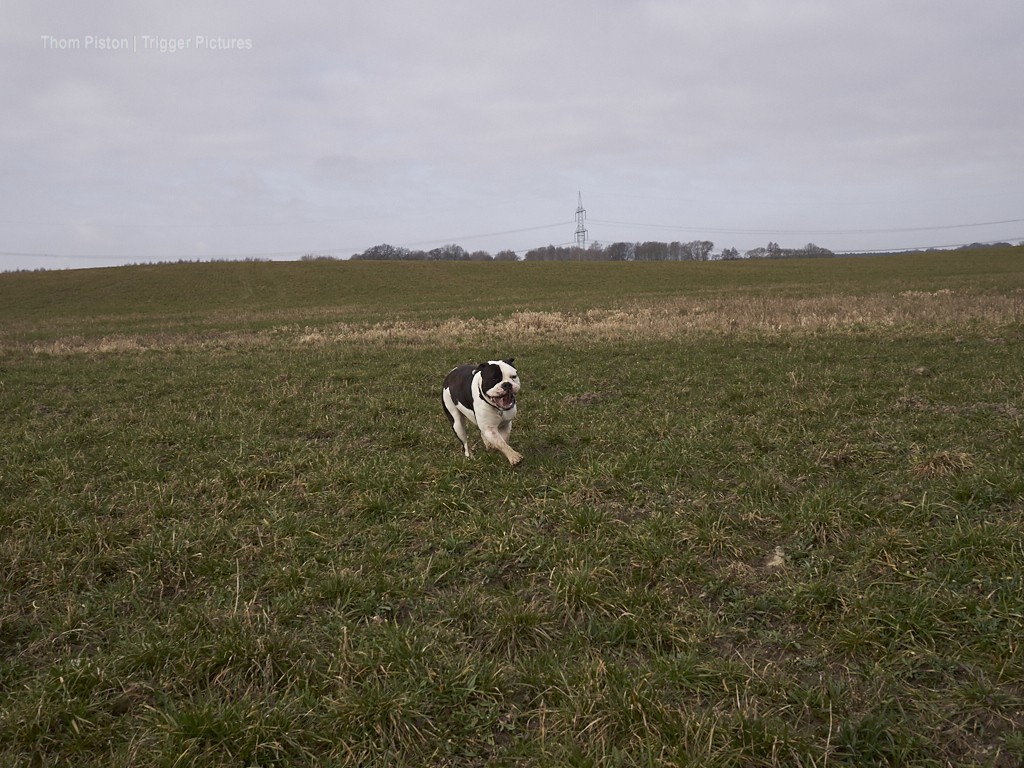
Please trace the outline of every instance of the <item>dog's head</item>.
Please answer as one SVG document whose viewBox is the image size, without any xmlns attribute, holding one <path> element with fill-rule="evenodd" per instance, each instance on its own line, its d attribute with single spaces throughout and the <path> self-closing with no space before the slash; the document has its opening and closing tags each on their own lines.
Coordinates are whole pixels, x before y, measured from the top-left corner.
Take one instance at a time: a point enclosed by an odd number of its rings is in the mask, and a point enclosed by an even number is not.
<svg viewBox="0 0 1024 768">
<path fill-rule="evenodd" d="M 499 410 L 508 411 L 516 406 L 516 397 L 521 385 L 517 370 L 513 367 L 514 357 L 507 360 L 491 361 L 479 364 L 474 373 L 480 376 L 480 390 L 485 400 Z"/>
</svg>

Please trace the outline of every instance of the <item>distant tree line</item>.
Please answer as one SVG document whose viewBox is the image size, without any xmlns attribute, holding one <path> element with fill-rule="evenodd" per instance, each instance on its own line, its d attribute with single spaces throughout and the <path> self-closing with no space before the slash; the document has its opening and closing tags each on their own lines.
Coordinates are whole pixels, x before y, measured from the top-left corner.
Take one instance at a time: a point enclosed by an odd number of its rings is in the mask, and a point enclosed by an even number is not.
<svg viewBox="0 0 1024 768">
<path fill-rule="evenodd" d="M 711 241 L 673 242 L 669 243 L 652 241 L 642 243 L 616 242 L 606 246 L 596 242 L 587 248 L 549 246 L 530 250 L 525 253 L 524 259 L 528 261 L 565 261 L 569 260 L 592 261 L 706 261 L 710 259 L 714 245 Z"/>
<path fill-rule="evenodd" d="M 525 251 L 524 261 L 692 261 L 826 257 L 835 256 L 832 251 L 810 243 L 799 249 L 786 249 L 771 241 L 766 247 L 758 247 L 741 254 L 736 248 L 726 248 L 719 254 L 713 254 L 714 242 L 696 239 L 690 242 L 617 242 L 605 245 L 596 242 L 584 249 L 572 246 L 546 246 Z M 352 256 L 352 260 L 410 261 L 519 261 L 517 253 L 511 250 L 503 250 L 494 255 L 482 250 L 470 252 L 458 245 L 448 244 L 427 251 L 382 244 Z M 310 255 L 306 259 L 324 258 Z"/>
<path fill-rule="evenodd" d="M 777 243 L 769 242 L 768 246 L 755 248 L 744 253 L 743 258 L 754 259 L 766 258 L 771 259 L 826 257 L 836 256 L 831 250 L 809 243 L 801 248 L 793 249 L 781 248 Z M 739 258 L 738 254 L 731 258 Z"/>
<path fill-rule="evenodd" d="M 471 252 L 456 244 L 448 244 L 427 251 L 421 250 L 412 250 L 407 248 L 385 244 L 380 244 L 372 247 L 361 253 L 355 254 L 350 258 L 354 260 L 379 260 L 392 261 L 396 260 L 415 261 L 515 261 L 519 258 L 514 251 L 508 250 L 501 251 L 493 256 L 488 252 L 480 250 Z"/>
</svg>

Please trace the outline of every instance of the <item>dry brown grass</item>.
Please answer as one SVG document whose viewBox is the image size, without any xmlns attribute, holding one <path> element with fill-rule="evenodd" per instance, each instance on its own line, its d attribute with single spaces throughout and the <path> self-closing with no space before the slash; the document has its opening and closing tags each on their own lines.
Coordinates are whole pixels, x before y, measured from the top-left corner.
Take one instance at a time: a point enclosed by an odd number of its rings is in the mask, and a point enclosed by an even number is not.
<svg viewBox="0 0 1024 768">
<path fill-rule="evenodd" d="M 74 335 L 34 341 L 0 340 L 0 352 L 17 350 L 50 355 L 128 353 L 156 350 L 266 347 L 271 345 L 392 344 L 456 346 L 493 339 L 533 342 L 551 340 L 577 343 L 619 341 L 634 339 L 663 340 L 694 334 L 803 334 L 905 330 L 920 333 L 945 333 L 977 327 L 995 330 L 1024 320 L 1024 302 L 1019 291 L 997 295 L 943 290 L 935 292 L 907 291 L 896 294 L 854 295 L 828 295 L 810 298 L 777 296 L 747 295 L 706 298 L 684 297 L 660 301 L 634 301 L 619 307 L 574 312 L 521 310 L 492 320 L 452 317 L 436 320 L 399 319 L 375 322 L 333 322 L 317 325 L 303 324 L 310 312 L 291 318 L 276 313 L 274 319 L 292 321 L 261 330 L 169 332 L 107 335 L 97 338 Z M 254 325 L 267 319 L 256 312 L 249 318 Z"/>
</svg>

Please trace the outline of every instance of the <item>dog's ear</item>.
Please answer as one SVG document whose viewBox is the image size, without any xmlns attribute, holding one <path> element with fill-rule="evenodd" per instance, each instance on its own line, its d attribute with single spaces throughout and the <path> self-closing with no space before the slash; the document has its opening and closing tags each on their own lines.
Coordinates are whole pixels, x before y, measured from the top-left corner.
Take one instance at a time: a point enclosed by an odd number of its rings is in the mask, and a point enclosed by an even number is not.
<svg viewBox="0 0 1024 768">
<path fill-rule="evenodd" d="M 506 359 L 502 362 L 504 362 L 511 366 L 514 362 L 515 358 L 511 356 L 511 358 Z"/>
</svg>

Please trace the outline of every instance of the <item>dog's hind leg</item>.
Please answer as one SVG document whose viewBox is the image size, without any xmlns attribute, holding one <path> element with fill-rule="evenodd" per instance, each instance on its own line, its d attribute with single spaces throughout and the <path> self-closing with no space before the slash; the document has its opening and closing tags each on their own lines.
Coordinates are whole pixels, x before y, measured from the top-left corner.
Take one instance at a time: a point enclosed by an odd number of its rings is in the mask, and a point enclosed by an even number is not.
<svg viewBox="0 0 1024 768">
<path fill-rule="evenodd" d="M 465 419 L 460 415 L 452 419 L 452 426 L 455 433 L 462 443 L 464 450 L 464 455 L 469 459 L 472 455 Z"/>
<path fill-rule="evenodd" d="M 466 424 L 466 419 L 457 409 L 452 401 L 447 389 L 443 391 L 442 400 L 445 413 L 456 435 L 463 444 L 464 451 L 464 455 L 468 458 L 472 456 Z"/>
</svg>

